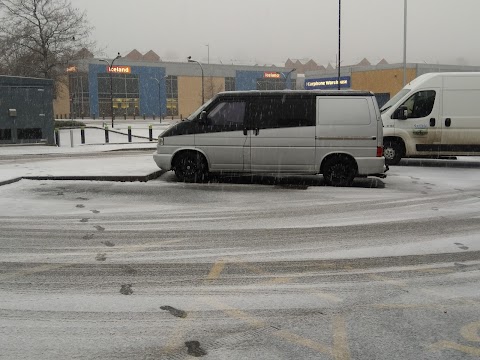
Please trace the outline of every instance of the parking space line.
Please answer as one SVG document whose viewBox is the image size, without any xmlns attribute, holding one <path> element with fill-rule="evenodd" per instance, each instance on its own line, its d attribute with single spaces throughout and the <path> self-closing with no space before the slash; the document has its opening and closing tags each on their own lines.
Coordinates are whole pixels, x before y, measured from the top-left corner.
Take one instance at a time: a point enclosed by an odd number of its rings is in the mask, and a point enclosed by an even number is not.
<svg viewBox="0 0 480 360">
<path fill-rule="evenodd" d="M 351 360 L 350 352 L 348 344 L 347 332 L 346 327 L 346 320 L 344 316 L 336 315 L 333 319 L 333 356 L 335 360 Z"/>
<path fill-rule="evenodd" d="M 226 263 L 224 260 L 219 260 L 214 264 L 206 278 L 208 280 L 214 280 L 218 279 L 224 268 Z"/>
<path fill-rule="evenodd" d="M 474 322 L 462 327 L 461 332 L 462 337 L 465 339 L 472 342 L 480 342 L 480 322 Z"/>
<path fill-rule="evenodd" d="M 230 317 L 247 323 L 255 328 L 261 328 L 271 326 L 265 321 L 253 316 L 244 311 L 234 308 L 211 297 L 202 297 L 201 300 L 207 304 L 223 312 Z M 318 343 L 312 340 L 293 333 L 287 330 L 279 330 L 272 333 L 270 335 L 286 340 L 291 343 L 312 349 L 318 352 L 333 356 L 333 351 L 331 347 Z M 347 358 L 338 358 L 343 360 L 343 359 L 347 360 Z"/>
<path fill-rule="evenodd" d="M 434 350 L 456 350 L 469 355 L 480 356 L 480 348 L 463 345 L 458 344 L 450 341 L 440 341 L 430 346 Z"/>
</svg>

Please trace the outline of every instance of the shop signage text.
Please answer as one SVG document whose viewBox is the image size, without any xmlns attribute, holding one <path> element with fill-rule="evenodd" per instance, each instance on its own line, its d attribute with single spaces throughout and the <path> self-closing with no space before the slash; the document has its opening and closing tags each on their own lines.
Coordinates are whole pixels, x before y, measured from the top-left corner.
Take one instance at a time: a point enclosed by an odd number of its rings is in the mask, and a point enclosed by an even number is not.
<svg viewBox="0 0 480 360">
<path fill-rule="evenodd" d="M 131 74 L 131 67 L 129 66 L 114 66 L 112 67 L 107 67 L 107 72 L 110 73 Z"/>
<path fill-rule="evenodd" d="M 338 78 L 321 78 L 319 79 L 305 79 L 305 89 L 309 90 L 322 89 L 338 89 Z M 340 88 L 351 88 L 351 76 L 344 76 L 340 78 Z"/>
<path fill-rule="evenodd" d="M 279 72 L 264 72 L 264 78 L 280 78 L 280 76 L 281 76 Z"/>
</svg>

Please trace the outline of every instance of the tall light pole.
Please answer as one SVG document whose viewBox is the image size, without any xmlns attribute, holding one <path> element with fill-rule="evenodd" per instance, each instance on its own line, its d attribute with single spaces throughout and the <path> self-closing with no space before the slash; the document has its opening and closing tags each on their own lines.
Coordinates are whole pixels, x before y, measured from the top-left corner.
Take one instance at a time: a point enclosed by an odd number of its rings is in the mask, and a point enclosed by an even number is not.
<svg viewBox="0 0 480 360">
<path fill-rule="evenodd" d="M 161 81 L 155 77 L 150 78 L 158 83 L 158 94 L 159 108 L 159 112 L 160 124 L 162 119 L 162 114 L 161 97 Z M 168 77 L 168 75 L 166 75 L 161 78 L 161 80 L 162 80 Z"/>
<path fill-rule="evenodd" d="M 204 45 L 207 47 L 207 64 L 211 63 L 210 62 L 209 60 L 210 58 L 210 45 L 208 44 Z"/>
<path fill-rule="evenodd" d="M 113 129 L 114 125 L 114 116 L 113 97 L 113 68 L 112 70 L 115 61 L 121 57 L 120 53 L 118 53 L 117 57 L 115 57 L 110 63 L 108 60 L 104 59 L 100 59 L 100 61 L 105 62 L 108 64 L 108 70 L 110 74 L 110 98 L 111 118 L 111 126 Z"/>
<path fill-rule="evenodd" d="M 297 70 L 295 69 L 297 68 L 294 68 L 288 72 L 286 76 L 284 73 L 280 73 L 285 79 L 286 83 L 285 84 L 285 90 L 287 90 L 287 84 L 290 74 Z M 291 91 L 291 86 L 289 88 Z"/>
<path fill-rule="evenodd" d="M 404 0 L 404 38 L 403 57 L 403 86 L 405 86 L 407 82 L 407 71 L 406 60 L 407 40 L 407 0 Z"/>
<path fill-rule="evenodd" d="M 339 0 L 339 5 L 338 24 L 338 90 L 340 90 L 340 86 L 341 68 L 340 66 L 341 62 L 341 0 Z"/>
<path fill-rule="evenodd" d="M 196 63 L 200 66 L 201 70 L 201 75 L 202 93 L 202 106 L 204 103 L 204 72 L 203 67 L 201 63 L 195 60 L 191 59 L 191 56 L 187 56 L 189 57 L 187 58 L 189 63 Z"/>
</svg>

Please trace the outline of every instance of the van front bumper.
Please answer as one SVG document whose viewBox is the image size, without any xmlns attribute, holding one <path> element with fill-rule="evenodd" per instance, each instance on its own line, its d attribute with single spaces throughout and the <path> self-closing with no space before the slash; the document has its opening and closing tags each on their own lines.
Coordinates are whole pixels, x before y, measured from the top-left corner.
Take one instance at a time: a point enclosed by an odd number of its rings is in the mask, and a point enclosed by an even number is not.
<svg viewBox="0 0 480 360">
<path fill-rule="evenodd" d="M 160 154 L 157 152 L 156 151 L 153 155 L 153 158 L 158 167 L 162 169 L 163 170 L 167 171 L 171 170 L 171 154 Z"/>
</svg>

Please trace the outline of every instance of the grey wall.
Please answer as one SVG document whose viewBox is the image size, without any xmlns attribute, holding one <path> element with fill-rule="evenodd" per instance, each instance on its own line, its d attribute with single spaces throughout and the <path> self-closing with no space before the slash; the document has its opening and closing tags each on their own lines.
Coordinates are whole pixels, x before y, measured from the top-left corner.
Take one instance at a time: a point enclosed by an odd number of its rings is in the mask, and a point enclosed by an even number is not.
<svg viewBox="0 0 480 360">
<path fill-rule="evenodd" d="M 54 144 L 53 84 L 53 80 L 16 77 L 4 76 L 0 76 L 0 132 L 0 143 L 33 143 L 45 141 L 49 144 Z M 10 116 L 9 109 L 16 109 L 16 116 Z M 10 137 L 4 135 L 12 134 Z"/>
</svg>

